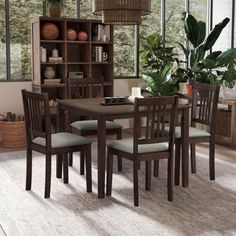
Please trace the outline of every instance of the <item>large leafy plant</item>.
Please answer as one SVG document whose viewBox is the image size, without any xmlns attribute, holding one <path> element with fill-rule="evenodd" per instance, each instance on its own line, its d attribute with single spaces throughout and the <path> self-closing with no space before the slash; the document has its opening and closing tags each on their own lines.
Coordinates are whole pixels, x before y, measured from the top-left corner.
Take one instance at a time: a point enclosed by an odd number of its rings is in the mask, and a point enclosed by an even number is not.
<svg viewBox="0 0 236 236">
<path fill-rule="evenodd" d="M 224 52 L 218 51 L 212 51 L 212 48 L 219 37 L 222 31 L 230 21 L 229 18 L 225 18 L 222 22 L 218 23 L 209 34 L 210 35 L 206 36 L 206 23 L 201 21 L 197 21 L 195 17 L 188 13 L 184 13 L 183 16 L 184 25 L 186 36 L 189 42 L 186 47 L 180 43 L 180 45 L 187 58 L 187 68 L 185 72 L 189 78 L 190 81 L 196 81 L 204 83 L 219 84 L 223 84 L 229 87 L 233 87 L 235 84 L 236 76 L 236 72 L 235 68 L 236 64 L 236 54 L 235 49 L 230 49 Z"/>
<path fill-rule="evenodd" d="M 141 52 L 142 66 L 142 77 L 148 86 L 146 89 L 146 92 L 153 96 L 168 96 L 172 95 L 177 94 L 179 89 L 179 85 L 178 80 L 173 79 L 174 67 L 174 63 L 178 68 L 179 61 L 176 54 L 174 52 L 174 47 L 165 46 L 166 42 L 162 39 L 160 35 L 155 33 L 147 37 L 146 43 L 144 43 L 143 48 Z"/>
</svg>

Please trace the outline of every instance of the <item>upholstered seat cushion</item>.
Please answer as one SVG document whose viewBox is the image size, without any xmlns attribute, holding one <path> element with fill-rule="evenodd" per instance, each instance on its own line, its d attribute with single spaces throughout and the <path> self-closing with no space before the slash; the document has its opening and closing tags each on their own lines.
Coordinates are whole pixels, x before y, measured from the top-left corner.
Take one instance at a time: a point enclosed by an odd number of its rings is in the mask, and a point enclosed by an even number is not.
<svg viewBox="0 0 236 236">
<path fill-rule="evenodd" d="M 74 128 L 75 129 L 82 131 L 82 130 L 86 131 L 97 130 L 98 128 L 98 124 L 97 120 L 85 120 L 83 121 L 78 121 L 71 123 L 72 129 Z M 106 121 L 106 129 L 108 129 L 109 130 L 122 128 L 122 126 L 115 122 L 110 121 Z"/>
<path fill-rule="evenodd" d="M 207 137 L 211 136 L 210 135 L 210 133 L 204 130 L 192 127 L 189 127 L 189 137 L 192 138 Z M 181 136 L 181 127 L 176 127 L 175 132 L 175 136 L 176 138 L 180 138 Z"/>
<path fill-rule="evenodd" d="M 72 146 L 82 145 L 86 144 L 90 144 L 91 142 L 90 140 L 81 136 L 75 134 L 69 133 L 55 133 L 57 134 L 52 134 L 51 144 L 52 148 L 60 148 Z M 37 144 L 41 146 L 46 146 L 46 139 L 41 137 L 37 137 L 32 140 L 33 144 Z"/>
<path fill-rule="evenodd" d="M 133 139 L 129 138 L 131 139 L 115 140 L 110 142 L 106 145 L 109 147 L 122 151 L 132 154 L 133 152 Z M 155 143 L 151 144 L 143 144 L 138 146 L 138 153 L 141 154 L 146 153 L 159 152 L 168 150 L 168 144 L 166 143 Z"/>
</svg>

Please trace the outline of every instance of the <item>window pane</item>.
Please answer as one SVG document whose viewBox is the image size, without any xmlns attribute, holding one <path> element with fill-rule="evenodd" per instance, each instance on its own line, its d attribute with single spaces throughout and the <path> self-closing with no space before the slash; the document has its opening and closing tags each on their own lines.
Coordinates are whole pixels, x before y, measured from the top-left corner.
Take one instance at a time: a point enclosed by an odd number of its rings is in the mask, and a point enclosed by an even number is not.
<svg viewBox="0 0 236 236">
<path fill-rule="evenodd" d="M 33 1 L 23 0 L 21 1 L 10 1 L 10 48 L 11 54 L 10 52 L 11 60 L 11 78 L 9 79 L 16 80 L 20 80 L 24 79 L 27 80 L 31 79 L 31 51 L 30 28 L 30 19 L 38 15 L 42 15 L 42 1 L 35 0 Z"/>
<path fill-rule="evenodd" d="M 0 80 L 6 80 L 6 46 L 5 23 L 4 5 L 4 1 L 2 0 L 0 2 Z"/>
<path fill-rule="evenodd" d="M 140 50 L 144 49 L 143 48 L 143 43 L 145 43 L 148 36 L 156 32 L 160 34 L 161 32 L 161 13 L 160 15 L 161 9 L 161 0 L 153 0 L 151 4 L 151 14 L 144 17 L 143 18 L 142 23 L 140 27 Z M 140 66 L 140 68 L 142 74 L 142 69 Z M 141 61 L 141 58 L 140 59 Z"/>
<path fill-rule="evenodd" d="M 114 29 L 114 56 L 115 68 L 114 70 L 115 76 L 135 76 L 135 26 L 115 26 Z"/>
<path fill-rule="evenodd" d="M 207 23 L 207 0 L 190 0 L 190 12 L 199 22 L 200 20 Z"/>
<path fill-rule="evenodd" d="M 183 21 L 181 20 L 183 12 L 185 12 L 185 1 L 183 0 L 177 0 L 173 1 L 171 0 L 167 0 L 166 3 L 166 19 L 165 17 L 166 25 L 166 40 L 167 40 L 174 43 L 174 42 L 178 42 L 185 43 L 185 36 Z"/>
<path fill-rule="evenodd" d="M 80 0 L 81 4 L 80 2 L 80 17 L 84 19 L 101 19 L 101 17 L 94 15 L 92 11 L 93 0 Z"/>
<path fill-rule="evenodd" d="M 226 17 L 230 18 L 230 20 L 232 20 L 231 16 L 232 12 L 232 0 L 216 0 L 218 1 L 214 1 L 213 8 L 213 26 L 217 24 L 223 20 Z M 216 42 L 213 48 L 215 50 L 219 50 L 224 51 L 230 48 L 231 46 L 231 22 L 228 23 L 228 24 L 223 30 L 220 36 Z"/>
<path fill-rule="evenodd" d="M 63 11 L 63 14 L 62 15 L 69 18 L 76 18 L 77 16 L 77 0 L 67 0 L 66 3 L 66 5 Z"/>
<path fill-rule="evenodd" d="M 185 1 L 183 0 L 179 0 L 171 1 L 173 0 L 169 0 L 167 1 L 166 2 L 166 6 L 165 23 L 166 23 L 165 27 L 166 29 L 165 38 L 167 42 L 170 46 L 174 46 L 176 47 L 175 51 L 177 55 L 178 54 L 181 61 L 185 61 L 185 57 L 184 53 L 177 43 L 180 43 L 184 45 L 186 44 L 186 39 L 183 20 L 182 21 L 182 16 L 185 11 Z M 185 67 L 185 63 L 182 63 L 181 67 Z"/>
</svg>

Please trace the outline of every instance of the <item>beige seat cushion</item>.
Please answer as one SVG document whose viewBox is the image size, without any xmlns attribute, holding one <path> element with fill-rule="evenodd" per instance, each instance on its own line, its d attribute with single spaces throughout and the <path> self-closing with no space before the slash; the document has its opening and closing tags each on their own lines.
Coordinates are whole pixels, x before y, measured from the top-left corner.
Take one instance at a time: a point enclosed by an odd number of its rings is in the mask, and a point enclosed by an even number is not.
<svg viewBox="0 0 236 236">
<path fill-rule="evenodd" d="M 129 138 L 131 139 L 116 140 L 109 142 L 107 146 L 124 152 L 132 154 L 133 152 L 133 139 Z M 151 144 L 143 144 L 138 146 L 138 152 L 139 154 L 148 153 L 159 152 L 168 150 L 168 144 L 166 143 L 155 143 Z"/>
<path fill-rule="evenodd" d="M 98 124 L 97 120 L 85 120 L 83 121 L 78 121 L 71 123 L 72 129 L 74 129 L 72 128 L 82 131 L 80 130 L 88 131 L 97 130 L 98 128 Z M 122 126 L 115 122 L 110 121 L 106 121 L 106 129 L 108 129 L 109 130 L 122 128 Z"/>
<path fill-rule="evenodd" d="M 58 148 L 74 146 L 80 145 L 89 144 L 92 142 L 86 138 L 83 137 L 75 134 L 69 133 L 55 133 L 57 134 L 52 134 L 51 144 L 52 148 Z M 35 144 L 42 146 L 46 146 L 46 139 L 41 137 L 37 137 L 32 140 L 32 142 Z"/>
<path fill-rule="evenodd" d="M 210 135 L 210 133 L 204 130 L 192 127 L 189 127 L 189 137 L 192 138 L 207 137 L 211 136 Z M 176 127 L 175 132 L 175 136 L 176 138 L 180 138 L 181 136 L 181 127 Z"/>
</svg>

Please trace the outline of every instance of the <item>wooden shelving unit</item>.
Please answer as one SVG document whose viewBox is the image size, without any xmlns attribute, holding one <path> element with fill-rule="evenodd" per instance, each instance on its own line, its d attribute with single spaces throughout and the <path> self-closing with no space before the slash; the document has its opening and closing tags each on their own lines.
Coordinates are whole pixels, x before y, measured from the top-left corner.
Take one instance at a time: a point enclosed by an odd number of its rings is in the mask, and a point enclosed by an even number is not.
<svg viewBox="0 0 236 236">
<path fill-rule="evenodd" d="M 32 64 L 33 66 L 32 71 L 33 91 L 49 93 L 49 99 L 67 98 L 69 72 L 83 72 L 83 77 L 88 80 L 99 79 L 104 82 L 104 93 L 100 96 L 113 96 L 113 30 L 112 26 L 105 26 L 98 20 L 88 20 L 65 18 L 39 17 L 31 21 L 32 35 Z M 42 26 L 47 23 L 52 23 L 56 25 L 59 30 L 59 37 L 55 40 L 46 40 L 42 38 L 41 31 Z M 55 70 L 56 74 L 55 78 L 60 78 L 61 80 L 60 84 L 44 84 L 45 77 L 44 74 L 45 69 L 50 66 Z M 89 37 L 86 41 L 72 40 L 67 40 L 67 35 L 68 29 L 74 29 L 76 32 L 85 31 Z M 101 40 L 97 40 L 97 27 L 109 27 L 109 37 L 106 35 L 105 41 Z M 57 49 L 59 56 L 63 58 L 63 62 L 49 62 L 49 57 L 52 57 L 52 49 Z M 97 58 L 95 54 L 98 47 L 107 54 L 107 59 L 104 61 L 96 61 Z M 46 48 L 47 56 L 46 62 L 42 62 L 40 54 L 41 52 L 41 47 Z"/>
</svg>

